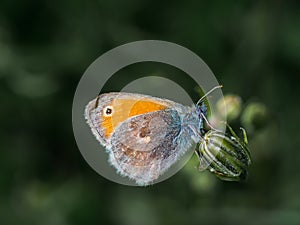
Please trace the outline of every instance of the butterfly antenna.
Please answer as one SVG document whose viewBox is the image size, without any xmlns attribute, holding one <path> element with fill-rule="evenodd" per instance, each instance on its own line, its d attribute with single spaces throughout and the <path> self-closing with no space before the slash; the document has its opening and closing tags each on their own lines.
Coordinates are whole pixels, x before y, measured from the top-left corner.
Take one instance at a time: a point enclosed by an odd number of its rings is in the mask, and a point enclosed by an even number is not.
<svg viewBox="0 0 300 225">
<path fill-rule="evenodd" d="M 203 100 L 205 98 L 211 93 L 215 90 L 219 88 L 222 88 L 223 86 L 224 85 L 219 85 L 217 86 L 216 86 L 209 91 L 203 96 L 199 99 L 196 105 L 199 105 Z"/>
</svg>

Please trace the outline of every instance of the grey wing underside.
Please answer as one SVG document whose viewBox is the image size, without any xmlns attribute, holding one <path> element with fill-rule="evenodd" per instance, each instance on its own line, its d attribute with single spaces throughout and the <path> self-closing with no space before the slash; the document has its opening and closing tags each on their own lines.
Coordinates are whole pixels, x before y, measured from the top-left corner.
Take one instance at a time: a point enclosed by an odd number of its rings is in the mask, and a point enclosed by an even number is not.
<svg viewBox="0 0 300 225">
<path fill-rule="evenodd" d="M 187 151 L 195 144 L 192 139 L 190 134 L 186 128 L 182 126 L 180 118 L 177 111 L 168 109 L 169 110 L 161 110 L 133 117 L 122 123 L 116 130 L 111 138 L 111 147 L 109 151 L 110 156 L 109 157 L 110 162 L 117 170 L 120 174 L 134 180 L 138 185 L 146 185 L 150 184 L 166 171 L 172 165 Z"/>
</svg>

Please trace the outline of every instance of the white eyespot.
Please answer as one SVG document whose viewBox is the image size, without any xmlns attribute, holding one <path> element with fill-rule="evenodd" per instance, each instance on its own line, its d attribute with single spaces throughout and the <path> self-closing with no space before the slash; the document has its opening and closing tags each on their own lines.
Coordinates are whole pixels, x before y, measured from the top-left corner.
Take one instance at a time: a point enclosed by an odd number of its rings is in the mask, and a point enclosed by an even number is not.
<svg viewBox="0 0 300 225">
<path fill-rule="evenodd" d="M 103 110 L 103 115 L 106 116 L 111 116 L 113 112 L 113 107 L 111 106 L 106 106 Z"/>
</svg>

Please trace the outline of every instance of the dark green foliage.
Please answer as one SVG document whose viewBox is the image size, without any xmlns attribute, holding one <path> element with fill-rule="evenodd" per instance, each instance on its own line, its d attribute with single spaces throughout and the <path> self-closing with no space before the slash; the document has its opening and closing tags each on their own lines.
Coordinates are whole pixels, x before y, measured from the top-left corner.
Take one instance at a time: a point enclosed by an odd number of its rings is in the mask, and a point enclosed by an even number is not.
<svg viewBox="0 0 300 225">
<path fill-rule="evenodd" d="M 189 224 L 296 225 L 300 224 L 300 183 L 299 174 L 300 157 L 299 100 L 300 24 L 299 1 L 171 1 L 99 1 L 1 0 L 0 5 L 0 213 L 0 225 L 34 225 L 47 224 L 51 225 L 112 224 L 133 225 L 156 224 L 169 225 Z M 174 42 L 189 48 L 201 57 L 213 71 L 223 88 L 225 94 L 238 94 L 242 100 L 240 117 L 232 116 L 230 123 L 236 132 L 241 125 L 247 130 L 253 164 L 249 168 L 249 176 L 245 183 L 221 181 L 209 172 L 198 172 L 197 167 L 197 158 L 193 157 L 183 169 L 170 179 L 147 188 L 121 186 L 106 180 L 93 171 L 81 156 L 73 137 L 71 115 L 73 95 L 80 78 L 91 62 L 109 49 L 128 42 L 142 39 L 156 39 Z M 119 91 L 129 79 L 141 74 L 142 65 L 133 65 L 120 79 L 120 83 L 112 82 L 106 90 Z M 162 74 L 170 76 L 170 70 L 178 77 L 181 72 L 156 65 L 144 68 L 143 74 Z M 188 88 L 195 102 L 199 97 L 192 82 L 186 79 L 178 79 L 182 86 Z"/>
</svg>

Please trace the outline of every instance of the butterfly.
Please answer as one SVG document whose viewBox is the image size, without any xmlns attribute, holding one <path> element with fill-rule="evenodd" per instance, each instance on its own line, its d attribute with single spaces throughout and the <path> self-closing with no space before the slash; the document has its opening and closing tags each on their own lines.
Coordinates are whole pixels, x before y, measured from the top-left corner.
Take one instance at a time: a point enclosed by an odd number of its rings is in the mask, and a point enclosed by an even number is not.
<svg viewBox="0 0 300 225">
<path fill-rule="evenodd" d="M 207 108 L 203 102 L 203 98 L 217 88 L 222 86 L 217 86 L 211 90 L 204 96 L 193 106 L 185 106 L 170 100 L 141 94 L 120 92 L 103 93 L 88 103 L 85 109 L 85 118 L 92 132 L 96 138 L 106 149 L 109 155 L 109 162 L 116 169 L 118 173 L 135 181 L 137 185 L 144 186 L 151 184 L 163 174 L 183 156 L 190 149 L 201 140 L 204 130 L 204 120 L 206 120 Z"/>
</svg>

